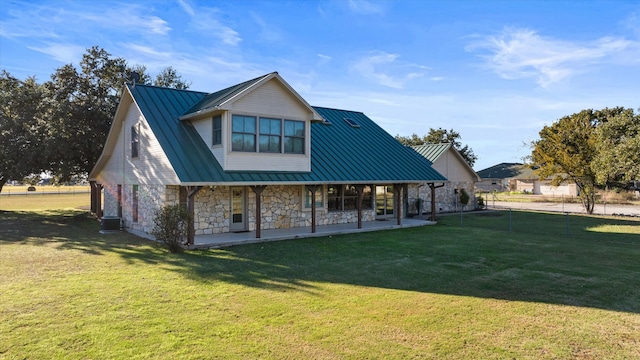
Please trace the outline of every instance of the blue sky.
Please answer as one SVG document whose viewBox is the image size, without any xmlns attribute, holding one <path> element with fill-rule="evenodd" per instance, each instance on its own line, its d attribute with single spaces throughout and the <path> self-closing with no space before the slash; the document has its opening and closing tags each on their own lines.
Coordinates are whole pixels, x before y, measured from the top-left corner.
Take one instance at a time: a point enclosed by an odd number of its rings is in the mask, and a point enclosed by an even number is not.
<svg viewBox="0 0 640 360">
<path fill-rule="evenodd" d="M 0 7 L 0 68 L 21 79 L 34 75 L 42 83 L 60 66 L 70 63 L 77 65 L 86 49 L 96 44 L 115 56 L 125 58 L 130 65 L 144 64 L 152 74 L 170 65 L 192 83 L 191 90 L 214 91 L 276 70 L 312 105 L 362 111 L 393 135 L 424 135 L 431 128 L 455 129 L 479 157 L 475 167 L 477 171 L 501 162 L 518 162 L 531 151 L 526 144 L 536 139 L 541 128 L 562 117 L 584 109 L 620 106 L 640 108 L 640 1 L 240 1 L 22 1 L 2 0 Z"/>
</svg>

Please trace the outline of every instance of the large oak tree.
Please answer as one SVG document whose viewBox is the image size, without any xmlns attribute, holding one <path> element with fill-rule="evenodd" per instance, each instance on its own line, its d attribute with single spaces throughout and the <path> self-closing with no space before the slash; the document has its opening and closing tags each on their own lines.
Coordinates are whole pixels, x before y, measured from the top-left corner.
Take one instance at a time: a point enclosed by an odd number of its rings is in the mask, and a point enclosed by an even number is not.
<svg viewBox="0 0 640 360">
<path fill-rule="evenodd" d="M 153 82 L 144 65 L 129 67 L 123 58 L 115 58 L 98 46 L 87 49 L 77 68 L 71 63 L 57 69 L 48 81 L 41 85 L 33 78 L 22 81 L 13 77 L 4 70 L 0 74 L 0 177 L 0 191 L 8 179 L 19 180 L 30 174 L 50 171 L 59 182 L 86 175 L 91 170 L 101 153 L 124 86 L 134 71 L 138 73 L 138 82 L 186 90 L 190 85 L 171 67 L 164 68 Z"/>
</svg>

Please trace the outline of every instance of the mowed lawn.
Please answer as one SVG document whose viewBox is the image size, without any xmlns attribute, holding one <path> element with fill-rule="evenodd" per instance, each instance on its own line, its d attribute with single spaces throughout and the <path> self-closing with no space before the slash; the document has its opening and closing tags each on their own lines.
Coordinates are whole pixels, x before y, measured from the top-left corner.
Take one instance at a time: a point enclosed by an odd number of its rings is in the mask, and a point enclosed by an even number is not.
<svg viewBox="0 0 640 360">
<path fill-rule="evenodd" d="M 438 359 L 640 359 L 640 220 L 512 212 L 512 231 L 508 232 L 508 212 L 465 215 L 461 227 L 459 216 L 441 216 L 436 226 L 239 246 L 226 249 L 172 254 L 154 244 L 127 234 L 99 235 L 99 222 L 76 210 L 42 210 L 34 211 L 0 211 L 0 359 L 200 359 L 204 358 L 323 359 L 429 358 Z"/>
</svg>

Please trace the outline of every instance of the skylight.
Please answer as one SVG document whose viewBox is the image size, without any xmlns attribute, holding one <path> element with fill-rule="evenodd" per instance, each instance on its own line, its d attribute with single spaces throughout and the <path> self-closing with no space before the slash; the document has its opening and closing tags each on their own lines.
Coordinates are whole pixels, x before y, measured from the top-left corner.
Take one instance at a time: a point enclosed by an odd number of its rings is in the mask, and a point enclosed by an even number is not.
<svg viewBox="0 0 640 360">
<path fill-rule="evenodd" d="M 356 121 L 350 118 L 344 118 L 344 121 L 352 127 L 355 128 L 359 128 L 360 126 Z"/>
</svg>

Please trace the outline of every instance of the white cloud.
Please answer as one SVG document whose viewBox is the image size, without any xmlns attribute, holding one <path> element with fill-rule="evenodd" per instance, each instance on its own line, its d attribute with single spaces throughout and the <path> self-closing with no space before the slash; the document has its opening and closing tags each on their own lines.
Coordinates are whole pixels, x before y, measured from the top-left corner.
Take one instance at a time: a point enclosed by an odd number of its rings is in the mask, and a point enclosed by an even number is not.
<svg viewBox="0 0 640 360">
<path fill-rule="evenodd" d="M 543 36 L 532 30 L 507 28 L 501 34 L 481 37 L 466 47 L 466 51 L 486 51 L 490 55 L 483 55 L 487 66 L 502 78 L 509 79 L 534 78 L 539 85 L 544 87 L 584 71 L 591 65 L 609 60 L 612 56 L 638 45 L 633 42 L 625 39 L 610 37 L 604 37 L 594 41 L 583 43 L 567 41 Z"/>
<path fill-rule="evenodd" d="M 237 46 L 242 40 L 238 32 L 222 23 L 218 20 L 220 12 L 219 9 L 203 7 L 194 9 L 181 2 L 180 4 L 191 17 L 191 21 L 190 26 L 194 32 L 215 37 L 221 40 L 224 45 Z"/>
<path fill-rule="evenodd" d="M 352 68 L 362 76 L 368 79 L 372 79 L 379 84 L 388 87 L 399 89 L 404 87 L 406 83 L 413 79 L 424 76 L 423 72 L 407 71 L 407 68 L 424 70 L 426 67 L 414 64 L 406 63 L 397 61 L 401 55 L 379 51 L 375 52 L 371 55 L 363 57 L 353 63 Z"/>
<path fill-rule="evenodd" d="M 79 62 L 86 50 L 86 48 L 82 46 L 71 44 L 62 44 L 50 43 L 45 46 L 39 46 L 27 47 L 30 49 L 45 54 L 49 56 L 55 60 L 60 62 L 64 64 L 75 63 L 77 64 Z"/>
<path fill-rule="evenodd" d="M 367 15 L 372 14 L 384 14 L 384 8 L 380 2 L 374 2 L 363 0 L 349 0 L 348 3 L 350 10 L 356 13 L 361 14 Z"/>
</svg>

